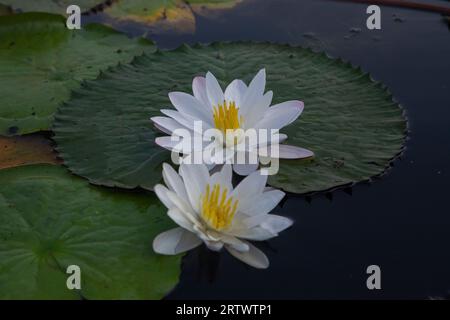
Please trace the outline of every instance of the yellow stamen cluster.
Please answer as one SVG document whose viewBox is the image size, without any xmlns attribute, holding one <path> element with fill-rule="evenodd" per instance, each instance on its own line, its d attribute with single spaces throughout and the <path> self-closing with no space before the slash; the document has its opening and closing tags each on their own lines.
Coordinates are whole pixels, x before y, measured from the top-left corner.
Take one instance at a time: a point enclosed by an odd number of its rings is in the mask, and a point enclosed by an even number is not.
<svg viewBox="0 0 450 320">
<path fill-rule="evenodd" d="M 201 199 L 201 210 L 202 218 L 212 227 L 217 230 L 222 230 L 227 228 L 230 226 L 236 211 L 237 210 L 238 200 L 233 201 L 232 197 L 227 197 L 228 190 L 225 187 L 222 192 L 219 184 L 215 184 L 211 189 L 209 184 L 208 184 L 205 192 Z"/>
<path fill-rule="evenodd" d="M 226 133 L 226 130 L 233 130 L 241 128 L 242 123 L 244 118 L 238 114 L 239 109 L 234 102 L 230 102 L 224 101 L 224 103 L 220 104 L 216 107 L 214 107 L 213 116 L 214 123 L 216 128 L 220 130 L 224 133 Z"/>
</svg>

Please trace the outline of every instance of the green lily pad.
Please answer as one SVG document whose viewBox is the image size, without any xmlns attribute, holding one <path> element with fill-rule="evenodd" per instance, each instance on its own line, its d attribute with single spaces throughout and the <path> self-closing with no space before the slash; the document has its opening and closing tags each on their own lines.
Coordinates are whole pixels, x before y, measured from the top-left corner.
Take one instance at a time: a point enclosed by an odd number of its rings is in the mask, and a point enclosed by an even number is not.
<svg viewBox="0 0 450 320">
<path fill-rule="evenodd" d="M 0 170 L 0 299 L 155 299 L 163 297 L 177 283 L 180 270 L 180 256 L 163 256 L 155 254 L 152 250 L 152 240 L 159 233 L 170 228 L 173 223 L 169 221 L 162 206 L 153 194 L 122 193 L 90 185 L 85 180 L 71 175 L 63 167 L 48 165 L 32 165 Z M 68 290 L 66 283 L 69 276 L 66 272 L 68 265 L 78 265 L 81 270 L 81 290 Z"/>
<path fill-rule="evenodd" d="M 87 79 L 93 79 L 98 76 L 99 72 L 120 62 L 129 62 L 135 56 L 141 54 L 145 51 L 154 51 L 154 45 L 145 39 L 133 40 L 107 27 L 94 24 L 86 26 L 81 30 L 68 30 L 65 25 L 65 19 L 61 16 L 42 13 L 27 13 L 0 17 L 0 94 L 1 98 L 0 119 L 0 135 L 24 134 L 48 129 L 53 119 L 53 115 L 58 105 L 69 98 L 71 90 L 79 87 L 82 80 Z"/>
<path fill-rule="evenodd" d="M 267 89 L 274 92 L 274 104 L 289 100 L 298 99 L 305 101 L 305 110 L 299 119 L 285 129 L 289 137 L 286 143 L 306 148 L 316 152 L 313 160 L 281 160 L 279 173 L 269 178 L 270 185 L 295 193 L 306 193 L 324 190 L 369 179 L 384 172 L 393 158 L 402 151 L 405 138 L 406 121 L 402 110 L 382 84 L 373 81 L 369 75 L 347 63 L 301 48 L 270 44 L 240 43 L 219 43 L 208 46 L 182 47 L 175 50 L 137 57 L 130 65 L 123 65 L 108 71 L 94 81 L 88 81 L 59 111 L 54 125 L 55 137 L 60 154 L 71 171 L 89 179 L 92 183 L 129 188 L 140 186 L 149 189 L 161 179 L 160 162 L 169 158 L 169 153 L 153 143 L 157 132 L 149 121 L 150 116 L 160 115 L 160 109 L 171 106 L 168 97 L 169 91 L 181 91 L 190 92 L 193 76 L 202 75 L 209 70 L 220 80 L 222 87 L 236 78 L 241 78 L 248 83 L 260 68 L 266 67 L 267 79 Z"/>
<path fill-rule="evenodd" d="M 66 9 L 71 5 L 75 4 L 79 6 L 82 12 L 84 12 L 100 4 L 105 1 L 99 0 L 78 0 L 76 1 L 70 0 L 9 0 L 0 0 L 0 3 L 10 6 L 13 10 L 19 10 L 23 12 L 42 12 L 53 13 L 62 15 L 66 15 Z"/>
<path fill-rule="evenodd" d="M 194 13 L 205 15 L 209 13 L 231 8 L 243 0 L 191 0 L 187 1 L 183 0 L 157 0 L 153 1 L 143 0 L 117 0 L 110 6 L 104 7 L 104 13 L 109 17 L 118 21 L 141 23 L 153 27 L 158 31 L 165 30 L 169 30 L 180 33 L 191 33 L 195 32 L 195 18 Z"/>
</svg>

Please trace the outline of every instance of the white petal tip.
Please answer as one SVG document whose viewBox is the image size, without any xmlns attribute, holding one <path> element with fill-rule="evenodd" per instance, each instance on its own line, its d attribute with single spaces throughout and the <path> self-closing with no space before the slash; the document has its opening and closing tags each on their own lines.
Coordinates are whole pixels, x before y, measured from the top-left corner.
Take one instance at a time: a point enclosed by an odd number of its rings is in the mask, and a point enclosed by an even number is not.
<svg viewBox="0 0 450 320">
<path fill-rule="evenodd" d="M 284 159 L 302 159 L 314 157 L 314 153 L 311 151 L 307 149 L 299 147 L 284 144 L 280 144 L 279 147 L 279 158 Z"/>
<path fill-rule="evenodd" d="M 304 103 L 303 101 L 295 100 L 295 104 L 300 113 L 302 113 L 303 109 L 304 109 Z"/>
<path fill-rule="evenodd" d="M 160 146 L 163 147 L 165 147 L 165 144 L 163 142 L 164 139 L 161 139 L 165 137 L 158 137 L 156 138 L 155 139 L 155 143 Z"/>
<path fill-rule="evenodd" d="M 294 223 L 294 220 L 289 218 L 284 217 L 286 218 L 286 229 L 291 227 Z"/>
<path fill-rule="evenodd" d="M 173 251 L 169 250 L 168 249 L 164 244 L 165 240 L 165 234 L 163 233 L 159 235 L 153 240 L 152 247 L 154 252 L 159 254 L 166 255 L 173 255 L 177 254 Z"/>
<path fill-rule="evenodd" d="M 260 269 L 266 269 L 270 266 L 269 260 L 265 254 L 260 250 L 251 244 L 247 243 L 249 247 L 249 251 L 243 252 L 238 251 L 229 246 L 225 246 L 231 255 L 245 263 L 255 268 Z"/>
</svg>

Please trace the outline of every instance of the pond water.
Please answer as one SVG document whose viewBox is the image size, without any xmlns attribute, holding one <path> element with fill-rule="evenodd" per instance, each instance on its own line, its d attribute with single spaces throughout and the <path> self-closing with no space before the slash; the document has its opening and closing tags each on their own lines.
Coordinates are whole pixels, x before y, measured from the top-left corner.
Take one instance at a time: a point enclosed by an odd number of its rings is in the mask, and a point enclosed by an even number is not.
<svg viewBox="0 0 450 320">
<path fill-rule="evenodd" d="M 448 26 L 439 14 L 391 7 L 382 7 L 382 30 L 372 31 L 366 28 L 366 5 L 331 1 L 259 0 L 248 0 L 214 18 L 197 17 L 195 34 L 153 33 L 149 35 L 161 48 L 173 48 L 184 42 L 191 43 L 224 40 L 254 40 L 306 45 L 352 62 L 371 73 L 373 77 L 387 85 L 395 97 L 406 110 L 409 121 L 410 133 L 406 151 L 386 176 L 369 184 L 358 184 L 350 190 L 341 190 L 308 198 L 290 195 L 281 207 L 277 207 L 273 212 L 293 218 L 296 224 L 276 238 L 259 245 L 268 255 L 272 266 L 267 270 L 256 270 L 246 266 L 224 252 L 217 254 L 200 247 L 186 255 L 183 260 L 181 279 L 176 288 L 168 294 L 167 299 L 224 298 L 236 299 L 359 298 L 411 298 L 450 297 L 450 212 L 449 208 L 450 172 L 450 34 Z M 373 264 L 381 267 L 381 290 L 368 290 L 366 286 L 366 267 Z M 114 26 L 132 36 L 141 35 L 146 29 L 133 23 Z M 94 21 L 105 22 L 102 14 L 86 16 L 85 22 Z M 447 1 L 430 1 L 446 6 Z"/>
</svg>

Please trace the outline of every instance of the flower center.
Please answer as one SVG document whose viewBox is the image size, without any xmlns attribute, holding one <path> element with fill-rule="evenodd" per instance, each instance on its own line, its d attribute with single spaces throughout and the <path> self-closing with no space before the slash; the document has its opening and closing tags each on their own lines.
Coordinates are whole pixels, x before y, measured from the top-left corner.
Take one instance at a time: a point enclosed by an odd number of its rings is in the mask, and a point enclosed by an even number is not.
<svg viewBox="0 0 450 320">
<path fill-rule="evenodd" d="M 243 121 L 243 117 L 238 114 L 239 109 L 234 102 L 230 102 L 224 101 L 224 103 L 220 104 L 216 107 L 214 107 L 213 116 L 215 127 L 220 130 L 224 133 L 226 133 L 226 130 L 235 130 L 241 128 Z"/>
<path fill-rule="evenodd" d="M 228 190 L 225 187 L 222 192 L 220 184 L 216 184 L 211 188 L 209 184 L 207 184 L 205 192 L 201 198 L 201 214 L 203 219 L 212 227 L 217 230 L 222 230 L 230 226 L 236 211 L 237 210 L 238 200 L 233 200 L 233 197 L 227 197 Z"/>
</svg>

